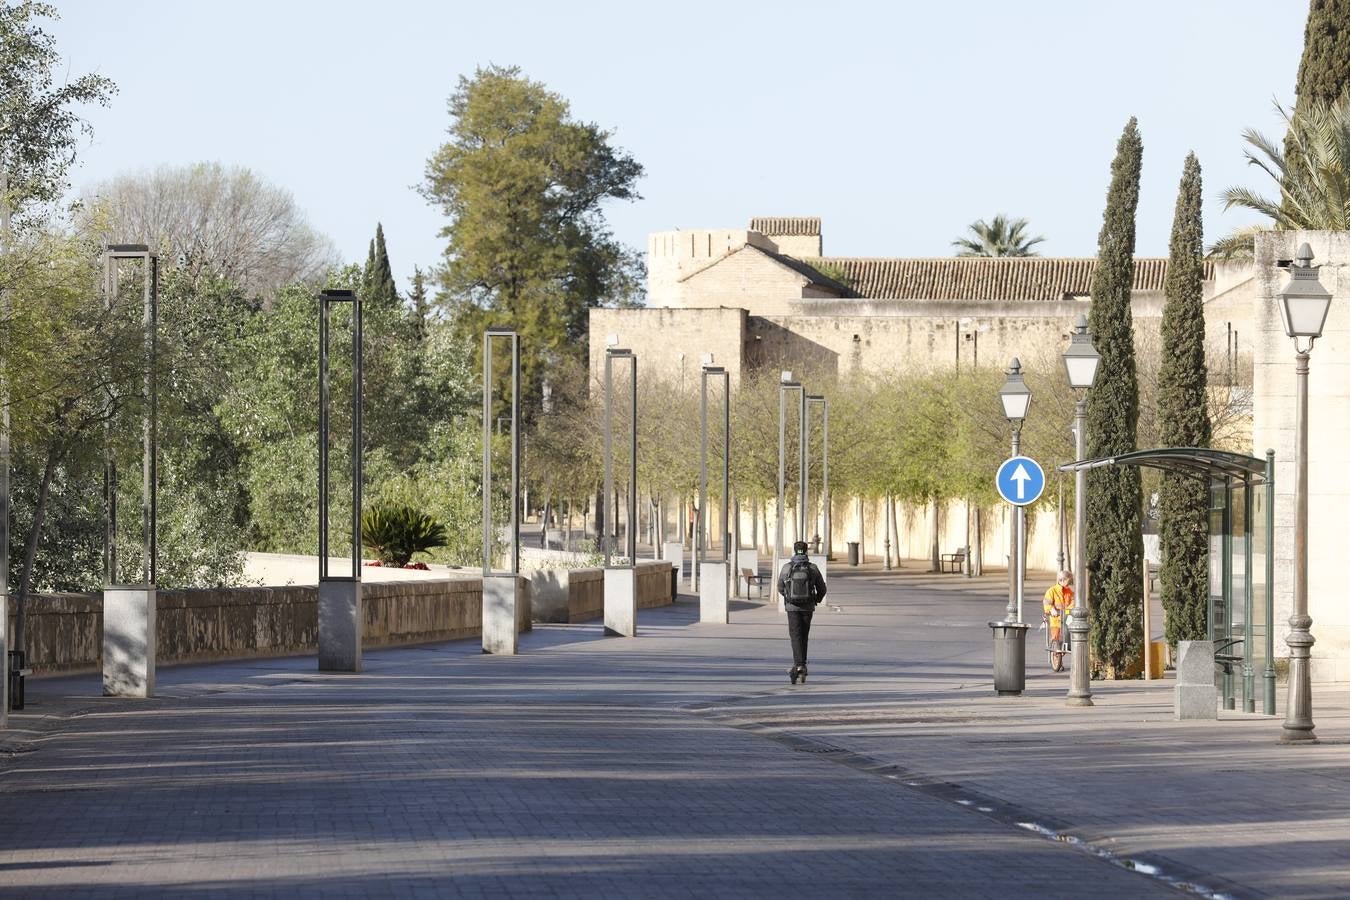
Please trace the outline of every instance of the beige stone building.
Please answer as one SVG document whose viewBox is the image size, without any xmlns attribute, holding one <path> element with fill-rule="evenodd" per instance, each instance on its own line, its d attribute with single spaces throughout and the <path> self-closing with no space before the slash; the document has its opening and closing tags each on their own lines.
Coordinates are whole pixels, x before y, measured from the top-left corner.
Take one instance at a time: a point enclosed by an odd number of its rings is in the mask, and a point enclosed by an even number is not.
<svg viewBox="0 0 1350 900">
<path fill-rule="evenodd" d="M 825 255 L 820 219 L 804 217 L 753 218 L 745 229 L 674 230 L 649 236 L 647 307 L 639 309 L 595 309 L 589 321 L 593 373 L 599 374 L 607 337 L 637 352 L 644 376 L 696 377 L 702 356 L 709 353 L 737 379 L 746 372 L 821 367 L 837 374 L 935 367 L 1005 367 L 1010 357 L 1058 356 L 1078 315 L 1087 312 L 1095 258 L 873 258 Z M 1213 381 L 1246 392 L 1254 342 L 1267 326 L 1257 309 L 1258 282 L 1249 263 L 1208 264 L 1204 284 Z M 861 540 L 866 554 L 875 558 L 883 549 L 880 507 L 836 496 L 832 505 L 834 545 L 841 550 L 845 541 Z M 1137 334 L 1155 333 L 1161 317 L 1167 261 L 1158 257 L 1137 259 L 1132 302 Z M 898 553 L 909 558 L 926 558 L 931 539 L 931 512 L 910 508 L 899 513 Z M 1040 515 L 1029 534 L 1029 564 L 1034 568 L 1054 568 L 1058 546 L 1055 517 Z M 938 517 L 943 552 L 966 543 L 965 510 L 955 506 Z M 1003 520 L 983 528 L 983 558 L 992 564 L 1004 563 L 1008 541 Z"/>
</svg>

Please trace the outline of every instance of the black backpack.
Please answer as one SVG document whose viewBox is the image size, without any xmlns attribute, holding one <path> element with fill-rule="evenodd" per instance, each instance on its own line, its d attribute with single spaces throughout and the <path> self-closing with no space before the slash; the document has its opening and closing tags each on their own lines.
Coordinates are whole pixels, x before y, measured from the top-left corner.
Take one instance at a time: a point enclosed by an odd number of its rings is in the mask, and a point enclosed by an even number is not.
<svg viewBox="0 0 1350 900">
<path fill-rule="evenodd" d="M 792 564 L 788 579 L 786 598 L 787 602 L 800 603 L 810 603 L 813 598 L 811 572 L 811 564 L 807 562 L 798 562 Z"/>
</svg>

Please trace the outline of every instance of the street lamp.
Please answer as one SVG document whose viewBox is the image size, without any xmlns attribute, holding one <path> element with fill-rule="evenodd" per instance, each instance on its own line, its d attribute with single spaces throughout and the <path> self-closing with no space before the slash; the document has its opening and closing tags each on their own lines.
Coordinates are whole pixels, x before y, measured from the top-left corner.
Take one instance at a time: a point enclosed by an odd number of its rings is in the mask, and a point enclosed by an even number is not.
<svg viewBox="0 0 1350 900">
<path fill-rule="evenodd" d="M 1072 647 L 1070 688 L 1065 702 L 1071 706 L 1092 706 L 1090 686 L 1090 662 L 1088 644 L 1090 625 L 1087 603 L 1088 581 L 1086 570 L 1086 506 L 1086 471 L 1080 467 L 1075 469 L 1075 524 L 1074 575 L 1076 580 L 1073 605 L 1068 624 Z M 1075 453 L 1078 463 L 1085 457 L 1085 425 L 1087 406 L 1087 392 L 1093 385 L 1101 358 L 1093 345 L 1085 314 L 1080 316 L 1071 337 L 1071 343 L 1062 356 L 1070 387 L 1077 393 L 1073 431 L 1075 438 Z"/>
<path fill-rule="evenodd" d="M 819 404 L 822 417 L 822 437 L 821 460 L 822 484 L 822 518 L 821 525 L 824 531 L 823 546 L 824 555 L 828 561 L 832 554 L 830 497 L 829 492 L 829 467 L 828 463 L 829 443 L 829 422 L 828 399 L 822 395 L 807 395 L 808 413 L 810 404 Z M 821 552 L 821 536 L 818 532 L 815 536 L 816 552 Z"/>
<path fill-rule="evenodd" d="M 1281 315 L 1286 334 L 1294 340 L 1296 351 L 1295 542 L 1293 611 L 1289 620 L 1290 632 L 1286 639 L 1290 652 L 1287 711 L 1281 737 L 1284 742 L 1316 742 L 1311 711 L 1310 649 L 1314 642 L 1307 602 L 1308 460 L 1308 381 L 1310 352 L 1316 339 L 1321 336 L 1332 297 L 1319 281 L 1319 267 L 1312 265 L 1313 254 L 1309 244 L 1302 243 L 1296 253 L 1296 262 L 1289 270 L 1290 278 L 1279 295 Z"/>
<path fill-rule="evenodd" d="M 1020 362 L 1017 358 L 1013 358 L 1004 384 L 998 392 L 1005 416 L 1012 426 L 1011 448 L 1013 457 L 1020 456 L 1020 432 L 1030 404 L 1031 393 L 1023 378 Z M 1012 580 L 1005 622 L 1020 622 L 1024 573 L 1023 561 L 1021 552 L 1024 511 L 1020 505 L 1014 508 L 1014 522 L 1011 539 L 1010 575 Z"/>
<path fill-rule="evenodd" d="M 725 367 L 713 365 L 712 354 L 705 354 L 701 370 L 700 421 L 701 428 L 699 513 L 697 527 L 696 562 L 699 569 L 700 621 L 726 624 L 728 620 L 727 590 L 729 566 L 733 552 L 727 540 L 728 532 L 730 492 L 729 477 L 730 442 L 730 389 L 729 372 Z M 719 530 L 722 549 L 718 560 L 711 559 L 709 554 L 710 542 L 708 534 L 708 386 L 710 377 L 722 381 L 722 486 L 719 516 Z"/>
<path fill-rule="evenodd" d="M 793 372 L 781 371 L 780 382 L 779 438 L 779 460 L 777 486 L 777 507 L 773 572 L 776 580 L 784 542 L 783 518 L 785 509 L 786 442 L 787 394 L 794 391 L 798 392 L 800 477 L 799 492 L 799 533 L 804 540 L 806 528 L 805 519 L 806 458 L 805 428 L 807 399 L 804 386 L 793 378 Z"/>
</svg>

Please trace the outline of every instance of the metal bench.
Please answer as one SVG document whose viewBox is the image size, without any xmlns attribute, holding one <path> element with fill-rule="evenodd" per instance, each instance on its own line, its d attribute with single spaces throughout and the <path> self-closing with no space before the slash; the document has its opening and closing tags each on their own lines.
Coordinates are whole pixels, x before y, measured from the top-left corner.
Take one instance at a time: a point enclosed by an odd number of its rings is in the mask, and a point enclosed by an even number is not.
<svg viewBox="0 0 1350 900">
<path fill-rule="evenodd" d="M 764 586 L 766 577 L 759 574 L 749 568 L 740 568 L 740 577 L 745 580 L 747 596 L 752 584 L 758 587 L 758 595 L 761 599 L 764 595 Z"/>
<path fill-rule="evenodd" d="M 966 556 L 966 550 L 963 548 L 954 552 L 940 555 L 940 572 L 948 573 L 960 574 L 964 564 Z"/>
</svg>

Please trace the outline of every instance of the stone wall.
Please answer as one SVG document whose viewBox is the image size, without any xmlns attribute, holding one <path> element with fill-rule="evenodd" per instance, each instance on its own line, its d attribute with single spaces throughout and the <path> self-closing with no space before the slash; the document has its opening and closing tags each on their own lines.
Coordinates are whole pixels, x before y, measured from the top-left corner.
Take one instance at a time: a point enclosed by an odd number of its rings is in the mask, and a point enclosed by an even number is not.
<svg viewBox="0 0 1350 900">
<path fill-rule="evenodd" d="M 1277 261 L 1292 259 L 1296 248 L 1305 241 L 1312 247 L 1323 286 L 1334 294 L 1324 332 L 1311 353 L 1309 383 L 1309 442 L 1308 605 L 1313 624 L 1312 673 L 1316 681 L 1350 681 L 1350 605 L 1345 602 L 1340 555 L 1343 551 L 1340 513 L 1350 505 L 1350 301 L 1350 232 L 1258 232 L 1255 254 L 1257 288 L 1254 292 L 1253 446 L 1259 456 L 1271 447 L 1276 452 L 1275 563 L 1274 606 L 1277 656 L 1287 657 L 1288 619 L 1292 610 L 1295 520 L 1294 481 L 1295 397 L 1295 342 L 1284 333 L 1277 297 L 1288 277 Z"/>
<path fill-rule="evenodd" d="M 158 595 L 158 662 L 162 664 L 242 657 L 300 655 L 317 652 L 317 587 L 291 586 L 189 590 L 161 590 Z M 481 633 L 481 580 L 474 578 L 362 584 L 365 616 L 364 643 L 370 647 L 432 642 L 473 637 Z M 33 597 L 28 614 L 29 665 L 39 672 L 88 670 L 100 667 L 102 624 L 102 598 L 100 594 L 56 594 Z M 524 632 L 531 628 L 528 580 L 522 578 L 524 602 L 521 607 L 517 626 Z M 14 611 L 11 603 L 10 629 L 14 627 Z"/>
<path fill-rule="evenodd" d="M 657 377 L 685 385 L 688 390 L 697 391 L 703 354 L 712 352 L 715 364 L 729 369 L 734 387 L 738 384 L 744 363 L 743 350 L 746 340 L 746 312 L 741 309 L 705 309 L 644 308 L 640 309 L 594 309 L 590 311 L 589 328 L 590 366 L 592 390 L 597 396 L 603 389 L 603 367 L 607 335 L 618 335 L 620 346 L 633 350 L 638 356 L 639 380 Z M 616 366 L 616 386 L 627 383 L 626 363 Z"/>
<path fill-rule="evenodd" d="M 603 617 L 604 597 L 603 568 L 541 569 L 530 574 L 534 621 L 558 623 L 575 623 L 593 620 Z M 647 608 L 668 605 L 674 601 L 671 593 L 670 564 L 662 561 L 639 560 L 637 564 L 638 572 L 638 608 Z"/>
</svg>

